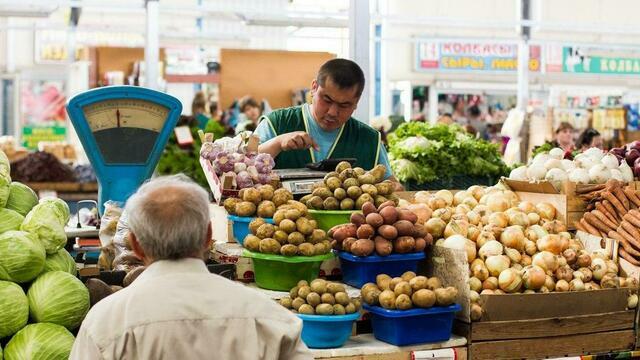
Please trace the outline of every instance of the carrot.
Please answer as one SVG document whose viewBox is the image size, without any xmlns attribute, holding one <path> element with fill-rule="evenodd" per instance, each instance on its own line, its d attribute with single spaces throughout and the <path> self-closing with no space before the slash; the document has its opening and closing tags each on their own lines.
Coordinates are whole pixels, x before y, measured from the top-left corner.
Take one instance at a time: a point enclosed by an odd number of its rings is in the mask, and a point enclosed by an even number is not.
<svg viewBox="0 0 640 360">
<path fill-rule="evenodd" d="M 618 221 L 613 214 L 609 213 L 608 209 L 600 202 L 597 202 L 595 205 L 596 209 L 602 213 L 613 223 L 617 223 Z"/>
<path fill-rule="evenodd" d="M 619 248 L 619 250 L 618 251 L 620 256 L 632 264 L 636 266 L 640 266 L 640 262 L 628 253 L 626 252 L 624 248 Z"/>
<path fill-rule="evenodd" d="M 639 219 L 630 213 L 623 215 L 623 219 L 630 223 L 637 228 L 640 228 L 640 219 Z"/>
<path fill-rule="evenodd" d="M 639 257 L 640 259 L 640 251 L 639 251 L 631 246 L 625 239 L 624 241 L 620 241 L 621 246 L 631 255 L 635 257 Z"/>
<path fill-rule="evenodd" d="M 617 187 L 612 190 L 612 192 L 620 202 L 621 202 L 627 212 L 630 208 L 630 204 L 629 200 L 623 191 L 621 187 Z"/>
<path fill-rule="evenodd" d="M 576 221 L 574 225 L 575 225 L 576 229 L 583 232 L 588 233 L 588 232 L 584 226 L 578 221 Z"/>
<path fill-rule="evenodd" d="M 628 214 L 639 221 L 640 221 L 640 211 L 635 209 L 633 209 L 629 211 Z"/>
<path fill-rule="evenodd" d="M 624 193 L 627 197 L 636 207 L 640 207 L 640 199 L 637 195 L 635 191 L 635 190 L 628 188 L 623 189 Z"/>
<path fill-rule="evenodd" d="M 626 221 L 622 221 L 621 224 L 622 228 L 628 233 L 634 237 L 634 238 L 639 240 L 640 242 L 640 231 L 630 223 Z"/>
<path fill-rule="evenodd" d="M 600 232 L 594 227 L 588 223 L 586 221 L 583 217 L 581 220 L 580 218 L 580 224 L 585 228 L 587 233 L 597 236 L 600 236 Z"/>
<path fill-rule="evenodd" d="M 591 211 L 592 214 L 597 217 L 600 221 L 604 223 L 608 226 L 613 229 L 617 228 L 618 225 L 617 222 L 612 221 L 603 213 L 599 210 L 595 210 Z"/>
<path fill-rule="evenodd" d="M 609 201 L 615 210 L 618 216 L 618 217 L 622 217 L 627 211 L 628 209 L 624 207 L 624 206 L 615 195 L 611 192 L 604 192 L 603 195 L 604 198 Z"/>
<path fill-rule="evenodd" d="M 578 194 L 584 194 L 604 189 L 606 185 L 604 184 L 595 184 L 593 185 L 583 185 L 578 188 L 577 187 L 575 192 Z"/>
<path fill-rule="evenodd" d="M 610 201 L 605 199 L 605 200 L 602 201 L 603 206 L 607 209 L 609 213 L 615 217 L 618 222 L 621 217 L 619 216 L 618 215 Z"/>
<path fill-rule="evenodd" d="M 615 230 L 615 226 L 613 227 L 608 226 L 608 225 L 603 222 L 591 212 L 586 212 L 583 217 L 588 223 L 592 225 L 599 230 L 604 232 L 607 233 L 608 231 Z"/>
<path fill-rule="evenodd" d="M 640 240 L 636 239 L 621 227 L 617 229 L 617 233 L 624 237 L 627 242 L 635 248 L 639 250 L 640 250 Z"/>
</svg>

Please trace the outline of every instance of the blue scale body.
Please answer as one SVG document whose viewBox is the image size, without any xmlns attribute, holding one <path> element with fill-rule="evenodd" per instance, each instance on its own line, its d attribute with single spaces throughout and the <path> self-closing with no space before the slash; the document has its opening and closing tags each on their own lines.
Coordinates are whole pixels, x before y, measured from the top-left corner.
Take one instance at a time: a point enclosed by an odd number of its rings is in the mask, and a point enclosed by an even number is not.
<svg viewBox="0 0 640 360">
<path fill-rule="evenodd" d="M 182 106 L 179 100 L 172 96 L 150 89 L 133 86 L 109 86 L 91 90 L 74 96 L 67 104 L 67 111 L 87 155 L 96 173 L 99 185 L 99 208 L 101 215 L 104 211 L 104 203 L 109 200 L 125 203 L 144 181 L 151 177 L 161 155 L 182 111 Z M 119 109 L 112 110 L 117 112 L 117 127 L 106 128 L 93 132 L 85 113 L 87 107 L 94 109 L 102 103 L 108 103 L 113 100 L 155 106 L 159 105 L 166 108 L 166 119 L 158 132 L 142 128 L 121 126 Z M 133 137 L 139 133 L 141 144 Z M 124 157 L 123 148 L 130 157 Z"/>
</svg>

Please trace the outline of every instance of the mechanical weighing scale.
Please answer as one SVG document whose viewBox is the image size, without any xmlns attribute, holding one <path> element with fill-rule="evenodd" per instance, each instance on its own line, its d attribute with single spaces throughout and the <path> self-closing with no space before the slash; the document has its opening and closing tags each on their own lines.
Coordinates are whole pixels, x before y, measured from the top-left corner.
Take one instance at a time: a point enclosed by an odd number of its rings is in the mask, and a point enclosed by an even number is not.
<svg viewBox="0 0 640 360">
<path fill-rule="evenodd" d="M 349 158 L 346 159 L 326 159 L 316 163 L 308 164 L 307 168 L 297 169 L 277 169 L 273 171 L 280 177 L 282 187 L 290 191 L 294 196 L 299 197 L 309 194 L 313 191 L 313 185 L 317 182 L 323 180 L 326 174 L 334 170 L 338 163 L 342 161 L 348 161 L 353 165 L 357 159 Z"/>
<path fill-rule="evenodd" d="M 152 175 L 171 133 L 174 129 L 183 108 L 179 100 L 162 92 L 135 86 L 109 86 L 88 91 L 75 96 L 68 102 L 67 111 L 87 155 L 95 171 L 99 186 L 98 204 L 100 215 L 104 213 L 104 203 L 109 200 L 125 203 L 129 196 L 133 194 L 142 183 Z"/>
</svg>

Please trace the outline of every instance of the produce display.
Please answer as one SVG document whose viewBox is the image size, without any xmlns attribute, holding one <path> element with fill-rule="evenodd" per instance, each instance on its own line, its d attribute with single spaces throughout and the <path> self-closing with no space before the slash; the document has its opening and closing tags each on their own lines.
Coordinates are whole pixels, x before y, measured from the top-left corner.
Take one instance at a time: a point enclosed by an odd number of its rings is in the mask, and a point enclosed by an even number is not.
<svg viewBox="0 0 640 360">
<path fill-rule="evenodd" d="M 280 299 L 279 303 L 286 308 L 301 314 L 312 315 L 342 315 L 354 313 L 360 310 L 361 305 L 359 300 L 354 300 L 349 297 L 344 286 L 341 284 L 327 281 L 323 279 L 315 279 L 309 283 L 303 279 L 298 284 L 289 291 L 289 295 Z"/>
<path fill-rule="evenodd" d="M 37 323 L 27 325 L 13 336 L 6 346 L 4 353 L 5 359 L 68 359 L 75 340 L 74 336 L 68 330 L 61 326 L 49 323 Z"/>
<path fill-rule="evenodd" d="M 507 174 L 509 170 L 502 159 L 499 146 L 474 137 L 466 132 L 460 126 L 439 124 L 435 125 L 422 122 L 407 122 L 399 126 L 397 130 L 388 137 L 390 148 L 391 166 L 396 177 L 403 182 L 412 181 L 422 183 L 451 178 L 455 176 L 486 176 L 499 177 Z"/>
<path fill-rule="evenodd" d="M 629 182 L 634 180 L 634 172 L 626 161 L 619 161 L 619 157 L 612 153 L 607 154 L 596 148 L 591 148 L 578 155 L 572 160 L 564 159 L 564 151 L 559 148 L 555 148 L 547 153 L 540 153 L 533 158 L 529 165 L 519 167 L 511 171 L 509 178 L 515 180 L 535 182 L 545 180 L 550 182 L 559 191 L 564 181 L 570 181 L 579 184 L 603 184 L 612 179 L 622 182 Z"/>
<path fill-rule="evenodd" d="M 24 158 L 15 162 L 11 172 L 11 178 L 17 181 L 24 182 L 72 182 L 76 181 L 76 177 L 72 168 L 60 162 L 57 157 L 47 152 L 40 151 L 29 154 Z"/>
<path fill-rule="evenodd" d="M 253 252 L 291 256 L 299 255 L 306 256 L 311 256 L 327 254 L 331 251 L 332 245 L 323 229 L 318 229 L 317 223 L 308 213 L 308 209 L 303 203 L 289 199 L 282 203 L 278 201 L 278 207 L 269 201 L 276 212 L 272 212 L 274 224 L 270 224 L 260 217 L 253 220 L 249 223 L 250 234 L 244 238 L 244 247 Z M 258 189 L 244 189 L 244 196 L 251 198 L 258 195 Z"/>
<path fill-rule="evenodd" d="M 412 210 L 397 208 L 393 201 L 387 201 L 376 208 L 371 202 L 367 202 L 362 205 L 362 213 L 352 213 L 350 223 L 335 226 L 327 233 L 335 242 L 334 248 L 351 253 L 357 256 L 368 256 L 374 254 L 381 256 L 387 256 L 394 252 L 402 254 L 422 251 L 434 241 L 424 225 L 418 223 L 418 217 Z"/>
<path fill-rule="evenodd" d="M 404 272 L 401 277 L 397 277 L 393 278 L 385 274 L 379 274 L 376 278 L 376 283 L 367 283 L 361 289 L 361 297 L 368 305 L 378 305 L 386 309 L 405 310 L 413 308 L 429 308 L 435 306 L 448 306 L 454 304 L 457 294 L 457 289 L 453 287 L 443 287 L 441 280 L 436 277 L 428 278 L 424 276 L 418 276 L 413 272 Z"/>
<path fill-rule="evenodd" d="M 309 209 L 320 210 L 347 210 L 360 209 L 364 203 L 371 202 L 377 206 L 389 200 L 398 201 L 398 199 L 393 193 L 394 187 L 392 182 L 388 180 L 383 181 L 387 168 L 383 165 L 376 165 L 370 172 L 358 167 L 352 168 L 349 162 L 343 161 L 337 165 L 335 171 L 326 174 L 323 181 L 315 184 L 312 193 L 303 197 L 300 201 L 305 204 Z"/>
<path fill-rule="evenodd" d="M 640 158 L 640 141 L 634 141 L 622 147 L 618 148 L 614 148 L 609 151 L 609 153 L 614 155 L 619 161 L 621 166 L 625 161 L 627 165 L 632 168 L 635 178 L 640 177 L 640 161 L 637 159 Z"/>
<path fill-rule="evenodd" d="M 245 217 L 252 217 L 256 216 L 264 218 L 272 218 L 279 207 L 285 205 L 290 201 L 293 201 L 293 196 L 291 192 L 282 188 L 276 190 L 272 185 L 260 185 L 256 187 L 251 187 L 239 190 L 238 197 L 230 197 L 224 200 L 223 205 L 229 214 Z"/>
</svg>

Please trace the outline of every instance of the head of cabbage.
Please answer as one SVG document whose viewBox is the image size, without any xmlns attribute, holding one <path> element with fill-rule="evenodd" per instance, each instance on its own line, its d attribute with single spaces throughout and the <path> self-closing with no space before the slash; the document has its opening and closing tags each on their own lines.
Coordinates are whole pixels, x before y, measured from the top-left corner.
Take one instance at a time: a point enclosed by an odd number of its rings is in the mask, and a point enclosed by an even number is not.
<svg viewBox="0 0 640 360">
<path fill-rule="evenodd" d="M 58 198 L 44 198 L 39 201 L 39 204 L 52 207 L 59 219 L 63 226 L 67 224 L 69 220 L 70 216 L 70 210 L 67 203 L 65 201 Z"/>
<path fill-rule="evenodd" d="M 33 208 L 27 215 L 21 225 L 20 229 L 35 235 L 43 246 L 48 254 L 53 254 L 65 246 L 67 239 L 64 229 L 64 223 L 61 221 L 58 207 L 49 203 L 40 203 Z"/>
<path fill-rule="evenodd" d="M 24 218 L 22 215 L 15 211 L 7 208 L 0 208 L 0 234 L 8 231 L 15 230 L 19 230 Z"/>
<path fill-rule="evenodd" d="M 29 315 L 28 302 L 26 295 L 20 286 L 12 282 L 4 281 L 0 281 L 0 338 L 8 337 L 14 334 L 24 327 L 27 324 Z"/>
<path fill-rule="evenodd" d="M 22 183 L 16 182 L 12 182 L 10 185 L 10 191 L 8 199 L 6 204 L 6 208 L 13 210 L 19 213 L 23 216 L 26 216 L 33 207 L 38 204 L 38 197 L 36 193 L 30 188 Z"/>
<path fill-rule="evenodd" d="M 4 177 L 10 180 L 10 163 L 8 158 L 5 153 L 1 150 L 0 151 L 0 177 Z"/>
<path fill-rule="evenodd" d="M 37 322 L 45 322 L 52 323 L 63 326 L 71 330 L 77 328 L 81 323 L 89 309 L 90 304 L 88 289 L 79 279 L 68 273 L 60 271 L 45 272 L 35 280 L 30 287 L 27 293 L 31 318 Z"/>
<path fill-rule="evenodd" d="M 11 180 L 9 176 L 4 176 L 0 174 L 0 208 L 4 208 L 6 205 L 10 192 L 10 186 Z"/>
<path fill-rule="evenodd" d="M 5 355 L 7 359 L 68 359 L 72 349 L 75 338 L 68 330 L 61 326 L 48 323 L 37 323 L 28 325 L 18 332 L 7 344 L 5 350 Z"/>
<path fill-rule="evenodd" d="M 63 248 L 57 252 L 46 256 L 43 272 L 58 271 L 63 271 L 75 276 L 77 273 L 76 265 L 75 261 L 71 255 Z"/>
<path fill-rule="evenodd" d="M 40 274 L 44 266 L 46 253 L 40 242 L 31 234 L 21 231 L 8 231 L 0 235 L 0 280 L 5 280 L 18 283 L 22 283 L 30 281 Z"/>
</svg>

